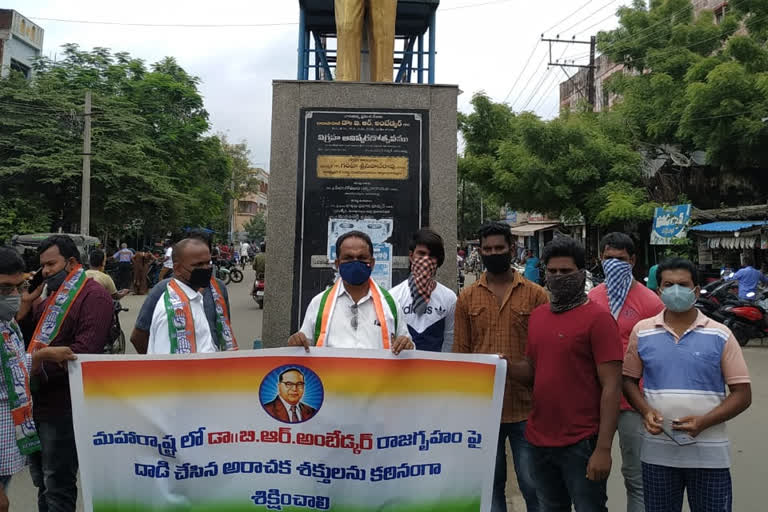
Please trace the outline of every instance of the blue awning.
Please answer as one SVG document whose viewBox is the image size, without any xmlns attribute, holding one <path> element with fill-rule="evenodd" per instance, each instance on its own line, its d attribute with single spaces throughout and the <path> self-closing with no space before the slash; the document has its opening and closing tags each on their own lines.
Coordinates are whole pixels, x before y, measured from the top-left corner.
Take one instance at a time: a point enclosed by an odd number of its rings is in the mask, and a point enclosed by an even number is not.
<svg viewBox="0 0 768 512">
<path fill-rule="evenodd" d="M 689 231 L 708 232 L 735 232 L 752 229 L 759 227 L 768 225 L 768 221 L 754 220 L 750 220 L 748 221 L 727 221 L 715 222 L 694 226 L 689 228 Z"/>
</svg>

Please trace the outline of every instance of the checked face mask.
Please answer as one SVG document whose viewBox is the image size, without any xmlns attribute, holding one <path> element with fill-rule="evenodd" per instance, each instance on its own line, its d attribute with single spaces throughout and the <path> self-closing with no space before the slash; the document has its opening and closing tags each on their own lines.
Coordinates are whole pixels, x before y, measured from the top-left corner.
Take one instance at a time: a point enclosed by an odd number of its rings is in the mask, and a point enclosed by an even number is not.
<svg viewBox="0 0 768 512">
<path fill-rule="evenodd" d="M 437 263 L 435 259 L 428 256 L 424 256 L 415 260 L 411 265 L 411 274 L 409 277 L 409 286 L 413 302 L 413 309 L 418 315 L 422 315 L 427 309 L 432 293 L 436 286 L 435 276 L 437 269 Z"/>
</svg>

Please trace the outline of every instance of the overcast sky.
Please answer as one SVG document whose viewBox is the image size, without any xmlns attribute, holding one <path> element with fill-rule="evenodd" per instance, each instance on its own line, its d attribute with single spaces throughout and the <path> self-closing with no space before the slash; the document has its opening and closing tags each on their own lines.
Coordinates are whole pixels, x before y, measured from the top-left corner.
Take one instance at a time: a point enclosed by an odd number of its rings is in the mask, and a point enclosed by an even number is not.
<svg viewBox="0 0 768 512">
<path fill-rule="evenodd" d="M 100 46 L 129 53 L 150 63 L 167 56 L 174 56 L 186 70 L 202 79 L 201 88 L 214 130 L 227 133 L 231 141 L 246 140 L 252 150 L 252 164 L 268 168 L 271 114 L 271 80 L 276 79 L 295 79 L 298 32 L 298 0 L 227 0 L 220 3 L 196 0 L 133 0 L 129 3 L 99 0 L 5 0 L 0 7 L 14 9 L 31 18 L 45 30 L 44 53 L 52 58 L 63 43 L 77 43 L 84 49 Z M 437 44 L 436 79 L 438 83 L 458 84 L 463 92 L 459 99 L 459 109 L 467 112 L 472 93 L 483 89 L 495 100 L 513 102 L 516 110 L 534 110 L 543 117 L 552 117 L 557 111 L 558 94 L 557 83 L 566 78 L 560 68 L 546 69 L 547 44 L 537 42 L 541 34 L 552 37 L 588 39 L 591 34 L 616 26 L 615 10 L 630 0 L 538 0 L 531 2 L 516 0 L 442 0 L 437 15 Z M 271 27 L 168 28 L 69 23 L 35 18 L 156 24 L 241 24 L 286 23 Z M 560 44 L 553 47 L 553 58 L 575 59 L 582 64 L 587 61 L 588 45 Z M 526 63 L 537 46 L 526 70 Z"/>
</svg>

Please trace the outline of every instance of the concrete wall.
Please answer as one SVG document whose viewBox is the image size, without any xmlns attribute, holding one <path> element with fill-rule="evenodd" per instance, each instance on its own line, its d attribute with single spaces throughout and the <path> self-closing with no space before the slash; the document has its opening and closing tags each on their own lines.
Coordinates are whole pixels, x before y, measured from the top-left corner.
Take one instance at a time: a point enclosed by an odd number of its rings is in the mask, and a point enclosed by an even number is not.
<svg viewBox="0 0 768 512">
<path fill-rule="evenodd" d="M 454 290 L 456 285 L 456 268 L 453 262 L 456 243 L 457 96 L 459 92 L 457 86 L 306 81 L 273 81 L 273 94 L 269 202 L 270 213 L 267 222 L 267 279 L 263 331 L 264 347 L 284 346 L 290 333 L 295 240 L 297 179 L 299 148 L 299 117 L 301 108 L 388 108 L 429 110 L 430 226 L 444 237 L 447 255 L 446 262 L 438 274 L 438 280 Z"/>
</svg>

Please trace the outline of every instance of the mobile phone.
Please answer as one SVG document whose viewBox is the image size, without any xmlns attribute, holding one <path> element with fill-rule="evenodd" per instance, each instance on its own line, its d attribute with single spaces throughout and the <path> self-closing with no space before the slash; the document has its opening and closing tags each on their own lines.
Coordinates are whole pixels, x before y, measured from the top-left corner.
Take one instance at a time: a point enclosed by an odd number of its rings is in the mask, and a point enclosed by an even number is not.
<svg viewBox="0 0 768 512">
<path fill-rule="evenodd" d="M 678 421 L 673 421 L 663 420 L 662 429 L 665 434 L 679 446 L 684 446 L 696 444 L 696 440 L 684 431 L 674 430 L 672 425 L 679 425 Z"/>
<path fill-rule="evenodd" d="M 34 276 L 31 280 L 29 284 L 29 291 L 31 292 L 35 290 L 43 283 L 44 279 L 42 272 L 42 267 L 36 271 Z"/>
</svg>

